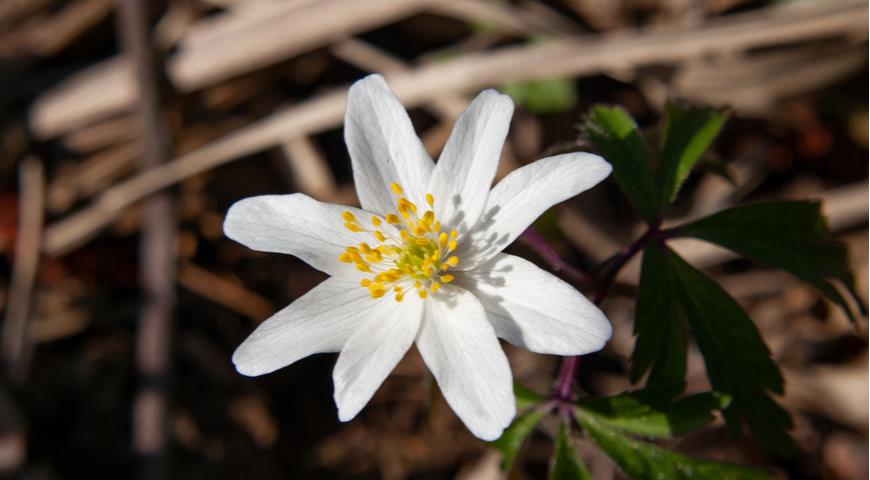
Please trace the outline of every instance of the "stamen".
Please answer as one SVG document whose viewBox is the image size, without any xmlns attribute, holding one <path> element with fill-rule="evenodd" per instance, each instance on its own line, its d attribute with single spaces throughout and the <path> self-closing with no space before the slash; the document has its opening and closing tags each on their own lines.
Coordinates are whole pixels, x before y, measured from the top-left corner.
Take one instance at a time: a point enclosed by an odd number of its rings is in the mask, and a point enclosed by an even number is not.
<svg viewBox="0 0 870 480">
<path fill-rule="evenodd" d="M 422 300 L 440 291 L 444 284 L 450 284 L 455 276 L 446 272 L 460 263 L 458 256 L 449 254 L 458 247 L 458 232 L 454 230 L 443 231 L 434 211 L 434 196 L 427 192 L 424 197 L 429 208 L 419 216 L 417 205 L 408 199 L 399 183 L 392 182 L 389 189 L 396 195 L 395 211 L 384 216 L 372 215 L 368 225 L 362 226 L 352 211 L 342 211 L 341 216 L 345 228 L 353 232 L 365 232 L 378 242 L 372 245 L 364 241 L 348 247 L 337 257 L 340 262 L 354 265 L 355 269 L 371 275 L 359 281 L 360 287 L 368 289 L 371 298 L 378 299 L 390 293 L 396 302 L 401 302 L 413 282 L 413 288 Z M 385 223 L 396 227 L 397 236 L 391 228 L 381 228 Z"/>
</svg>

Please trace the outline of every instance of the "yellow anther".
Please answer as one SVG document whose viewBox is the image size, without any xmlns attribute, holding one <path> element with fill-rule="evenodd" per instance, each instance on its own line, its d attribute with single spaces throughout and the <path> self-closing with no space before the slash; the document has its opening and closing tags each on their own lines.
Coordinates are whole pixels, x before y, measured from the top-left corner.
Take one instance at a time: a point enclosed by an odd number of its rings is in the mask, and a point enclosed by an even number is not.
<svg viewBox="0 0 870 480">
<path fill-rule="evenodd" d="M 405 212 L 403 211 L 411 212 L 416 214 L 417 210 L 416 205 L 405 198 L 400 198 L 397 203 L 397 207 L 400 213 Z"/>
<path fill-rule="evenodd" d="M 443 260 L 445 253 L 455 250 L 458 244 L 456 230 L 441 231 L 442 226 L 435 216 L 433 195 L 428 192 L 424 197 L 428 208 L 419 216 L 416 204 L 409 200 L 399 183 L 392 182 L 389 187 L 396 196 L 395 212 L 382 216 L 372 214 L 370 223 L 362 225 L 350 210 L 340 213 L 346 227 L 349 231 L 370 233 L 378 242 L 373 246 L 365 242 L 348 247 L 337 257 L 341 262 L 353 264 L 358 270 L 371 274 L 359 282 L 360 286 L 368 289 L 371 298 L 380 298 L 390 293 L 400 303 L 409 289 L 405 281 L 413 282 L 418 295 L 424 299 L 454 280 L 454 276 L 446 273 L 450 267 L 458 265 L 460 259 L 454 254 Z M 395 225 L 399 235 L 379 229 L 384 224 Z"/>
</svg>

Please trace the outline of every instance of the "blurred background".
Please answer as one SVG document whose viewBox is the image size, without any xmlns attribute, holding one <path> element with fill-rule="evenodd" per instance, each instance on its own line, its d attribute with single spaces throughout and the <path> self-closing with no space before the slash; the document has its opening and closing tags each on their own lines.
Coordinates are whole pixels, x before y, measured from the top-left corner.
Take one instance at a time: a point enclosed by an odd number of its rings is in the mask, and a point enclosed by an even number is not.
<svg viewBox="0 0 870 480">
<path fill-rule="evenodd" d="M 0 474 L 29 479 L 104 478 L 277 478 L 499 479 L 498 456 L 469 434 L 438 395 L 416 351 L 411 351 L 356 420 L 341 425 L 332 400 L 331 370 L 335 355 L 316 355 L 261 379 L 237 375 L 229 359 L 234 349 L 258 323 L 326 278 L 294 257 L 255 253 L 223 237 L 221 223 L 229 205 L 245 196 L 299 191 L 332 203 L 356 203 L 341 127 L 347 85 L 370 72 L 382 72 L 408 109 L 417 130 L 433 157 L 440 151 L 456 118 L 479 90 L 495 86 L 514 97 L 517 107 L 498 176 L 551 153 L 587 148 L 577 129 L 593 103 L 621 104 L 656 139 L 668 97 L 732 109 L 732 117 L 677 202 L 673 222 L 696 218 L 745 200 L 820 198 L 835 237 L 848 244 L 859 291 L 866 299 L 868 263 L 868 6 L 864 0 L 755 1 L 751 0 L 188 0 L 0 0 L 0 295 L 3 381 L 0 387 Z M 680 241 L 677 251 L 715 277 L 750 313 L 784 371 L 788 389 L 782 401 L 795 417 L 794 434 L 803 453 L 792 459 L 771 459 L 749 441 L 734 441 L 720 423 L 667 446 L 694 455 L 760 466 L 788 478 L 867 479 L 868 375 L 866 320 L 858 328 L 814 289 L 783 272 L 759 266 L 698 242 Z M 549 212 L 534 226 L 560 254 L 579 269 L 589 269 L 635 238 L 641 225 L 611 180 Z M 606 350 L 581 360 L 580 386 L 588 393 L 607 394 L 633 388 L 626 378 L 638 265 L 629 263 L 604 307 L 616 330 Z M 542 394 L 550 391 L 559 359 L 506 347 L 517 380 Z M 545 477 L 556 425 L 545 423 L 526 446 L 513 479 Z M 583 442 L 580 451 L 596 478 L 622 478 L 606 457 Z M 709 388 L 699 354 L 689 354 L 689 391 Z M 546 260 L 519 241 L 510 249 L 548 268 Z"/>
</svg>

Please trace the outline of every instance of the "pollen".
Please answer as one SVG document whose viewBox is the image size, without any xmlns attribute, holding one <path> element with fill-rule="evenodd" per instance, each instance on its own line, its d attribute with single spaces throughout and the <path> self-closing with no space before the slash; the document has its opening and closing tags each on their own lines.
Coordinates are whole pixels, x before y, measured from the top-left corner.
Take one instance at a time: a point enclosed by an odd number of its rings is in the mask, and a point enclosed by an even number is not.
<svg viewBox="0 0 870 480">
<path fill-rule="evenodd" d="M 373 214 L 368 223 L 362 222 L 350 211 L 342 211 L 341 218 L 346 229 L 360 235 L 360 243 L 348 247 L 338 257 L 339 261 L 353 265 L 357 270 L 370 275 L 359 282 L 360 287 L 367 289 L 371 298 L 375 299 L 383 297 L 390 291 L 395 302 L 402 302 L 408 291 L 416 291 L 418 296 L 424 299 L 439 292 L 445 284 L 452 282 L 455 277 L 447 271 L 459 264 L 459 257 L 452 252 L 458 247 L 459 235 L 456 230 L 443 231 L 434 211 L 435 197 L 428 192 L 424 196 L 428 208 L 420 208 L 406 196 L 405 191 L 398 183 L 392 182 L 389 188 L 395 196 L 395 213 L 390 213 L 382 217 Z M 385 223 L 393 227 L 384 227 Z"/>
</svg>

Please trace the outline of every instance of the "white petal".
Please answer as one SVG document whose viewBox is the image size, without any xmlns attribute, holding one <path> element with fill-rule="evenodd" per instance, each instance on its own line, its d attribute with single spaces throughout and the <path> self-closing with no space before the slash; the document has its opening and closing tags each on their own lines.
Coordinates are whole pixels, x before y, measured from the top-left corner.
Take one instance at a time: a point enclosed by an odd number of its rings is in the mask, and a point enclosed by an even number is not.
<svg viewBox="0 0 870 480">
<path fill-rule="evenodd" d="M 390 190 L 391 183 L 396 182 L 404 189 L 410 200 L 420 205 L 425 205 L 425 191 L 434 165 L 416 134 L 406 112 L 381 75 L 371 75 L 351 85 L 349 89 L 345 119 L 345 139 L 351 159 L 357 193 L 363 208 L 383 215 L 395 211 L 395 199 Z"/>
<path fill-rule="evenodd" d="M 513 344 L 534 352 L 570 356 L 584 354 L 600 350 L 611 337 L 611 325 L 600 309 L 570 285 L 526 260 L 512 255 L 498 254 L 492 260 L 456 277 L 455 283 L 471 291 L 483 305 L 498 336 Z"/>
<path fill-rule="evenodd" d="M 415 294 L 407 296 L 402 302 L 396 302 L 392 297 L 384 297 L 378 300 L 361 329 L 352 335 L 341 351 L 333 373 L 335 388 L 334 396 L 340 421 L 350 421 L 369 401 L 377 389 L 411 346 L 418 332 L 423 313 L 424 302 Z"/>
<path fill-rule="evenodd" d="M 356 245 L 361 242 L 375 240 L 371 234 L 363 232 L 354 233 L 345 228 L 342 213 L 347 210 L 354 214 L 361 225 L 369 229 L 371 214 L 356 208 L 320 202 L 302 194 L 269 195 L 246 198 L 233 204 L 227 214 L 224 224 L 224 232 L 230 238 L 254 250 L 295 255 L 313 267 L 330 275 L 358 278 L 359 274 L 352 265 L 339 262 L 338 257 L 347 246 Z M 396 233 L 391 226 L 384 223 L 379 228 L 392 234 Z"/>
<path fill-rule="evenodd" d="M 441 294 L 431 297 L 426 303 L 426 310 L 417 343 L 418 348 L 424 361 L 433 374 L 447 402 L 474 435 L 487 441 L 498 438 L 511 421 L 515 413 L 515 403 L 512 388 L 512 377 L 509 365 L 482 306 L 470 292 L 449 285 L 442 288 Z"/>
<path fill-rule="evenodd" d="M 485 90 L 475 99 L 457 121 L 432 174 L 428 190 L 435 198 L 435 213 L 442 223 L 463 232 L 468 231 L 475 223 L 486 205 L 487 198 L 497 168 L 500 155 L 509 127 L 513 109 L 511 98 L 494 90 Z"/>
<path fill-rule="evenodd" d="M 499 182 L 490 193 L 485 210 L 469 238 L 462 241 L 456 253 L 463 260 L 459 268 L 469 269 L 491 258 L 510 244 L 536 219 L 547 209 L 596 185 L 611 173 L 611 165 L 598 156 L 586 153 L 569 153 L 542 159 L 512 172 Z"/>
<path fill-rule="evenodd" d="M 354 332 L 358 330 L 368 316 L 374 304 L 367 290 L 353 281 L 331 277 L 262 323 L 235 351 L 232 358 L 237 370 L 244 375 L 255 376 L 269 373 L 315 353 L 339 351 Z"/>
</svg>

